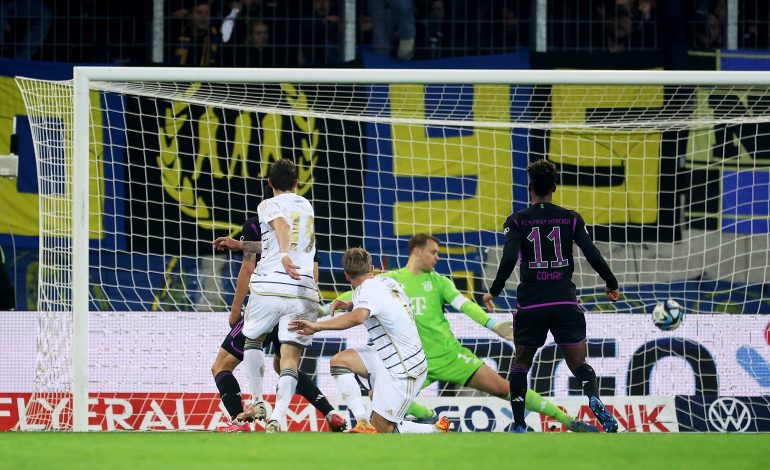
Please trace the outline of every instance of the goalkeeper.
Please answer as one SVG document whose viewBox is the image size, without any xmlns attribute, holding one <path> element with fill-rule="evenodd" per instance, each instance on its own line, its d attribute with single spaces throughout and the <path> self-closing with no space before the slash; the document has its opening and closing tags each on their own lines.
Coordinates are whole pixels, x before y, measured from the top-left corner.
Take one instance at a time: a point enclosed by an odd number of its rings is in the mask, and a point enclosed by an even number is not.
<svg viewBox="0 0 770 470">
<path fill-rule="evenodd" d="M 512 321 L 495 321 L 478 305 L 461 294 L 450 279 L 435 272 L 434 268 L 438 261 L 440 241 L 436 237 L 426 234 L 416 234 L 408 242 L 409 259 L 405 268 L 382 273 L 403 285 L 405 292 L 411 301 L 419 335 L 428 361 L 428 375 L 421 388 L 425 388 L 435 381 L 442 381 L 472 388 L 506 400 L 511 399 L 509 382 L 488 366 L 471 351 L 460 344 L 452 331 L 443 309 L 445 303 L 467 315 L 477 323 L 493 331 L 504 339 L 513 340 Z M 524 399 L 526 409 L 554 418 L 574 432 L 598 432 L 597 428 L 569 416 L 552 403 L 529 388 Z M 436 417 L 433 410 L 414 402 L 405 413 L 425 422 Z M 353 295 L 350 291 L 341 295 L 341 299 L 347 300 Z"/>
</svg>

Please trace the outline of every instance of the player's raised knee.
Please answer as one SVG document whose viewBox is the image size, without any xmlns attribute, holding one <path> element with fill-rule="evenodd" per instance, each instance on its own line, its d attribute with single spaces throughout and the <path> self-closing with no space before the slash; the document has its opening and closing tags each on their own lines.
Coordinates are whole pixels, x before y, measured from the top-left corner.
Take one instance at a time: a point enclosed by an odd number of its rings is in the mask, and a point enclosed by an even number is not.
<svg viewBox="0 0 770 470">
<path fill-rule="evenodd" d="M 330 360 L 330 366 L 338 367 L 347 367 L 347 362 L 345 359 L 345 355 L 342 353 L 336 353 Z"/>
</svg>

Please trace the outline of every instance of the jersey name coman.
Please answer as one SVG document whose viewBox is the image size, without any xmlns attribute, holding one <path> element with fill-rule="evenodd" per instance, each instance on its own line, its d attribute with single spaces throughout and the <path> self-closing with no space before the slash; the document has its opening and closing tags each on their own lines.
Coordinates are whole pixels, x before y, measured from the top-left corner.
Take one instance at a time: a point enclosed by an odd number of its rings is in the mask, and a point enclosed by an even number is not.
<svg viewBox="0 0 770 470">
<path fill-rule="evenodd" d="M 394 280 L 381 275 L 366 280 L 353 291 L 353 308 L 367 308 L 370 312 L 370 317 L 364 322 L 374 347 L 389 373 L 396 378 L 417 378 L 427 371 L 427 363 L 408 298 L 400 284 Z"/>
<path fill-rule="evenodd" d="M 316 252 L 313 208 L 307 199 L 294 193 L 285 193 L 263 201 L 257 208 L 262 241 L 262 251 L 261 258 L 251 279 L 251 293 L 265 295 L 278 295 L 318 300 L 318 289 L 313 278 L 314 262 Z M 283 218 L 291 228 L 289 255 L 291 259 L 299 268 L 300 280 L 294 280 L 286 272 L 281 261 L 280 247 L 275 231 L 268 224 L 279 217 Z"/>
</svg>

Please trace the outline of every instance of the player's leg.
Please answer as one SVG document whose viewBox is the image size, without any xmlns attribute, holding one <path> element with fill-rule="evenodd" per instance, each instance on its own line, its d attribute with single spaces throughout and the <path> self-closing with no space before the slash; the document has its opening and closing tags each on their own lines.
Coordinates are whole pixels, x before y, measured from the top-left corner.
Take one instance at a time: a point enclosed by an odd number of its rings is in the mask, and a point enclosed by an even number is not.
<svg viewBox="0 0 770 470">
<path fill-rule="evenodd" d="M 372 409 L 372 424 L 379 433 L 443 433 L 449 430 L 449 422 L 445 417 L 441 418 L 434 424 L 418 423 L 404 420 L 405 413 L 419 391 L 421 385 L 425 380 L 425 375 L 415 378 L 396 378 L 390 374 L 375 352 L 364 358 L 370 371 L 370 377 L 373 384 Z M 379 362 L 374 363 L 375 359 Z"/>
<path fill-rule="evenodd" d="M 589 407 L 606 432 L 617 432 L 618 426 L 617 422 L 605 408 L 599 397 L 598 381 L 594 370 L 586 361 L 587 354 L 585 317 L 582 309 L 578 306 L 567 308 L 559 308 L 554 311 L 551 329 L 555 341 L 563 350 L 566 362 L 569 368 L 582 385 L 584 393 L 589 399 Z"/>
<path fill-rule="evenodd" d="M 276 399 L 272 414 L 266 425 L 265 430 L 268 432 L 275 432 L 286 429 L 286 413 L 296 390 L 298 379 L 298 368 L 303 349 L 303 345 L 287 342 L 281 344 L 280 371 L 277 386 Z"/>
<path fill-rule="evenodd" d="M 266 335 L 272 330 L 279 321 L 285 298 L 270 296 L 250 295 L 244 314 L 244 324 L 242 332 L 245 337 L 244 354 L 244 367 L 249 391 L 252 396 L 252 401 L 245 406 L 244 412 L 241 418 L 245 420 L 264 419 L 267 415 L 262 399 L 265 360 L 263 346 Z"/>
<path fill-rule="evenodd" d="M 446 418 L 442 418 L 435 424 L 422 424 L 403 420 L 409 406 L 414 400 L 421 387 L 425 382 L 427 373 L 415 378 L 397 378 L 391 375 L 376 350 L 373 346 L 358 347 L 350 353 L 334 362 L 338 368 L 342 364 L 361 377 L 367 378 L 372 388 L 372 422 L 363 432 L 372 432 L 389 433 L 393 432 L 412 433 L 423 433 L 448 432 L 449 422 Z M 356 394 L 360 399 L 360 389 L 356 384 Z M 356 432 L 358 425 L 350 432 Z"/>
<path fill-rule="evenodd" d="M 369 378 L 369 373 L 361 356 L 356 349 L 349 349 L 336 354 L 330 359 L 330 372 L 336 383 L 342 397 L 357 422 L 355 428 L 357 432 L 366 432 L 368 429 L 369 417 L 361 395 L 361 388 L 355 376 L 357 375 L 365 379 Z"/>
<path fill-rule="evenodd" d="M 544 344 L 548 331 L 548 312 L 541 309 L 524 310 L 520 309 L 513 313 L 514 342 L 516 346 L 514 358 L 512 362 L 509 375 L 510 399 L 514 423 L 513 432 L 526 432 L 526 425 L 524 419 L 528 381 L 528 372 L 531 367 L 537 349 Z"/>
<path fill-rule="evenodd" d="M 381 416 L 376 412 L 372 412 L 371 423 L 374 427 L 377 433 L 393 433 L 396 429 L 396 423 L 392 422 Z"/>
<path fill-rule="evenodd" d="M 407 416 L 412 416 L 415 422 L 429 424 L 434 424 L 438 421 L 438 417 L 434 410 L 423 405 L 414 400 L 410 405 L 406 413 Z M 420 389 L 421 390 L 432 384 L 436 380 L 431 377 L 430 370 Z"/>
<path fill-rule="evenodd" d="M 278 357 L 277 353 L 279 346 L 277 332 L 278 326 L 277 323 L 271 332 L 254 340 L 247 339 L 244 348 L 244 366 L 247 384 L 249 388 L 249 392 L 251 399 L 246 405 L 242 418 L 247 421 L 258 420 L 264 420 L 267 416 L 267 411 L 263 399 L 263 391 L 265 362 L 266 362 L 264 350 L 267 345 L 274 344 L 273 348 L 274 360 Z"/>
<path fill-rule="evenodd" d="M 576 431 L 590 431 L 590 425 L 577 421 L 549 400 L 543 397 L 533 390 L 528 387 L 525 397 L 525 409 L 546 416 L 553 418 L 566 426 L 571 430 Z M 510 382 L 505 379 L 491 368 L 484 364 L 477 370 L 465 385 L 472 388 L 509 401 L 511 400 L 510 391 Z"/>
<path fill-rule="evenodd" d="M 436 414 L 434 410 L 414 401 L 412 403 L 407 411 L 406 415 L 414 417 L 418 421 L 430 420 L 435 418 Z"/>
<path fill-rule="evenodd" d="M 525 416 L 526 398 L 528 388 L 527 384 L 528 380 L 528 372 L 531 367 L 537 347 L 517 346 L 515 355 L 510 369 L 509 378 L 510 396 L 514 425 L 513 432 L 526 432 Z"/>
<path fill-rule="evenodd" d="M 284 299 L 284 303 L 280 309 L 282 313 L 278 322 L 279 329 L 278 334 L 281 343 L 280 354 L 280 370 L 277 388 L 276 400 L 272 415 L 266 425 L 265 430 L 269 432 L 279 431 L 286 428 L 286 412 L 297 389 L 299 362 L 303 351 L 312 341 L 312 336 L 306 336 L 288 330 L 289 322 L 298 319 L 316 321 L 318 313 L 318 303 L 302 299 Z"/>
<path fill-rule="evenodd" d="M 326 397 L 320 390 L 309 375 L 300 369 L 298 369 L 298 380 L 296 388 L 296 392 L 302 396 L 325 416 L 332 432 L 344 432 L 347 428 L 347 424 L 344 418 L 335 410 Z M 280 343 L 278 339 L 278 325 L 266 338 L 265 344 L 272 344 L 274 353 L 273 360 L 273 367 L 276 373 L 280 375 Z"/>
<path fill-rule="evenodd" d="M 447 433 L 449 428 L 449 421 L 445 418 L 441 418 L 435 424 L 421 423 L 410 421 L 402 420 L 398 423 L 393 422 L 374 411 L 372 413 L 372 423 L 377 433 L 390 433 L 413 434 Z"/>
<path fill-rule="evenodd" d="M 211 369 L 217 388 L 220 393 L 220 398 L 231 419 L 231 425 L 220 430 L 224 432 L 243 432 L 252 430 L 237 417 L 243 412 L 243 408 L 240 385 L 233 374 L 234 369 L 242 362 L 245 338 L 242 333 L 243 321 L 241 320 L 235 325 L 224 339 L 213 363 Z"/>
<path fill-rule="evenodd" d="M 239 383 L 233 374 L 234 369 L 241 363 L 241 358 L 236 357 L 223 347 L 220 347 L 211 369 L 218 390 L 220 394 L 220 398 L 228 414 L 233 425 L 230 431 L 236 431 L 236 426 L 240 432 L 246 430 L 241 428 L 242 423 L 237 420 L 238 415 L 243 412 L 243 405 L 241 399 L 241 391 Z"/>
<path fill-rule="evenodd" d="M 502 399 L 509 399 L 510 386 L 508 382 L 497 373 L 485 364 L 482 364 L 474 373 L 468 381 L 463 385 L 484 392 Z"/>
<path fill-rule="evenodd" d="M 572 372 L 582 385 L 584 394 L 589 398 L 589 407 L 606 432 L 617 432 L 618 428 L 617 422 L 610 412 L 605 407 L 599 396 L 599 392 L 598 381 L 594 370 L 586 361 L 586 346 L 585 341 L 577 344 L 560 344 L 565 354 L 565 361 Z"/>
<path fill-rule="evenodd" d="M 266 416 L 266 408 L 263 401 L 263 389 L 265 360 L 263 348 L 263 343 L 265 335 L 253 340 L 247 338 L 244 343 L 244 371 L 247 387 L 247 391 L 251 398 L 247 404 L 241 417 L 244 421 L 263 420 Z"/>
</svg>

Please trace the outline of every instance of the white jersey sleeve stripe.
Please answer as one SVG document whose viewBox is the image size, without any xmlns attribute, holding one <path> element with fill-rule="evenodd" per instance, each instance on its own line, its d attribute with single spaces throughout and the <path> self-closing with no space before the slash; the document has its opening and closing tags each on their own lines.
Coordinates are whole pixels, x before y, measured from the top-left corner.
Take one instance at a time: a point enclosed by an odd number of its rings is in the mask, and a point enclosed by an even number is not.
<svg viewBox="0 0 770 470">
<path fill-rule="evenodd" d="M 470 300 L 466 297 L 462 295 L 459 295 L 453 299 L 450 303 L 451 306 L 455 309 L 459 311 L 460 311 L 462 306 Z"/>
</svg>

